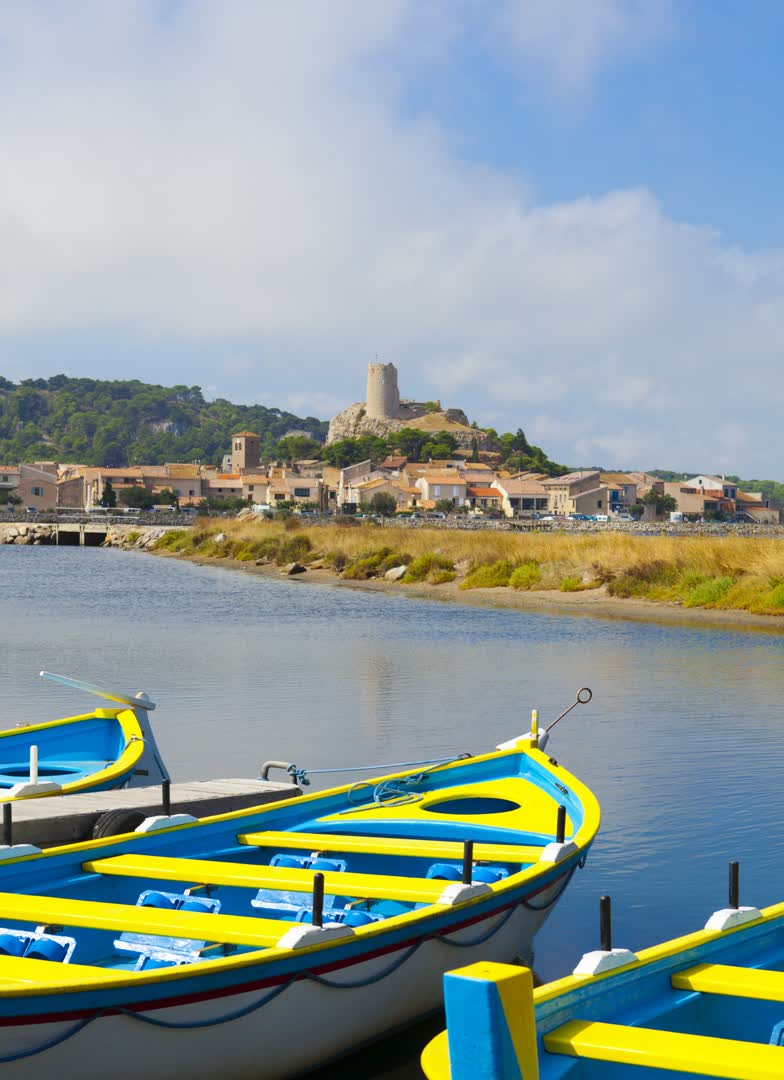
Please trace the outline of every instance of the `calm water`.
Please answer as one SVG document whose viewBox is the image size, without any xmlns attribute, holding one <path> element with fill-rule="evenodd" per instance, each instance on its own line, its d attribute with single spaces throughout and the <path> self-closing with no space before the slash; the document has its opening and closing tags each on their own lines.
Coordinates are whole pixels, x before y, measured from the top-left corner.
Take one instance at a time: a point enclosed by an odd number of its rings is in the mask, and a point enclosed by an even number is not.
<svg viewBox="0 0 784 1080">
<path fill-rule="evenodd" d="M 481 752 L 527 728 L 530 707 L 538 706 L 545 721 L 561 712 L 581 685 L 593 687 L 594 701 L 570 714 L 556 730 L 549 749 L 595 791 L 603 808 L 603 827 L 583 873 L 578 874 L 537 941 L 537 972 L 545 980 L 568 973 L 584 950 L 598 947 L 597 906 L 600 893 L 613 896 L 616 944 L 636 949 L 697 928 L 726 900 L 727 860 L 741 859 L 741 901 L 759 906 L 784 899 L 784 845 L 781 840 L 784 705 L 781 636 L 484 610 L 273 580 L 108 549 L 0 547 L 2 602 L 0 686 L 3 726 L 85 710 L 90 699 L 38 679 L 41 667 L 150 694 L 160 706 L 154 717 L 160 744 L 175 779 L 253 775 L 264 758 L 283 758 L 311 768 L 434 757 L 467 750 Z M 376 1073 L 364 1059 L 340 1076 L 415 1076 L 412 1065 Z M 397 1050 L 412 1061 L 425 1035 Z"/>
</svg>

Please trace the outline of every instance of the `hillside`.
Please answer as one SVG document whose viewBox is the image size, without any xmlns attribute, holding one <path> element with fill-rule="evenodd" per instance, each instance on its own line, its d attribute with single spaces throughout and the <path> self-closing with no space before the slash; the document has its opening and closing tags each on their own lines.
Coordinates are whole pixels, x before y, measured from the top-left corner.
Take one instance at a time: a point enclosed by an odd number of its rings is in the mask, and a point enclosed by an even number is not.
<svg viewBox="0 0 784 1080">
<path fill-rule="evenodd" d="M 206 402 L 199 387 L 163 387 L 134 380 L 108 381 L 58 375 L 48 379 L 27 379 L 17 385 L 0 376 L 0 463 L 40 460 L 53 460 L 114 467 L 132 464 L 198 460 L 206 464 L 220 464 L 222 456 L 230 451 L 230 435 L 237 430 L 250 428 L 261 436 L 263 451 L 272 453 L 281 438 L 291 431 L 306 431 L 322 443 L 329 425 L 313 417 L 301 418 L 276 408 L 259 405 L 237 405 L 223 399 Z"/>
</svg>

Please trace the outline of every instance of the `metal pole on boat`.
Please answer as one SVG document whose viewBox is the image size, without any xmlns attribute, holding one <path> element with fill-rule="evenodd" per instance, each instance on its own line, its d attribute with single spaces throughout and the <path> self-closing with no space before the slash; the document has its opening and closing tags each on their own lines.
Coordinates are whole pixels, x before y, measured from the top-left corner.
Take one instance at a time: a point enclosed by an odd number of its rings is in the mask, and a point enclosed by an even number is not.
<svg viewBox="0 0 784 1080">
<path fill-rule="evenodd" d="M 474 842 L 469 840 L 464 842 L 464 847 L 462 873 L 462 883 L 468 885 L 472 884 L 473 870 L 473 852 Z"/>
<path fill-rule="evenodd" d="M 544 733 L 547 734 L 555 727 L 557 723 L 579 704 L 586 704 L 590 702 L 592 698 L 592 690 L 587 687 L 583 687 L 578 692 L 575 701 L 544 729 Z"/>
<path fill-rule="evenodd" d="M 739 900 L 739 862 L 732 860 L 729 864 L 729 907 L 736 910 L 740 907 Z"/>
<path fill-rule="evenodd" d="M 557 819 L 556 842 L 562 845 L 565 841 L 566 813 L 566 807 L 563 805 L 559 805 L 558 808 Z"/>
<path fill-rule="evenodd" d="M 13 845 L 12 832 L 12 803 L 4 803 L 3 808 L 3 826 L 4 844 L 9 847 Z"/>
<path fill-rule="evenodd" d="M 31 745 L 29 759 L 30 764 L 29 765 L 30 783 L 34 785 L 38 784 L 39 761 L 38 760 L 38 745 Z"/>
<path fill-rule="evenodd" d="M 602 896 L 600 899 L 600 949 L 604 952 L 612 952 L 612 927 L 611 900 L 610 896 Z"/>
<path fill-rule="evenodd" d="M 161 788 L 162 806 L 163 813 L 166 817 L 171 815 L 171 798 L 170 791 L 171 783 L 169 778 L 165 778 L 162 782 Z"/>
<path fill-rule="evenodd" d="M 314 873 L 313 884 L 312 907 L 312 926 L 323 927 L 324 884 L 324 875 L 320 872 Z"/>
</svg>

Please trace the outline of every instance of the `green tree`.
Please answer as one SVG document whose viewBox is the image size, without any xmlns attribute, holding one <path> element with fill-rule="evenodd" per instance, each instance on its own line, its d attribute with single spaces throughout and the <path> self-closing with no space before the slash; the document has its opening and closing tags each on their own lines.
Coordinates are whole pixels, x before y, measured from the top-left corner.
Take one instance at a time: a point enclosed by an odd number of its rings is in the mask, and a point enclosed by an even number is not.
<svg viewBox="0 0 784 1080">
<path fill-rule="evenodd" d="M 159 505 L 171 505 L 179 508 L 179 503 L 177 494 L 172 488 L 164 488 L 156 495 L 155 500 Z"/>
<path fill-rule="evenodd" d="M 470 463 L 479 463 L 480 459 L 479 456 L 478 441 L 475 435 L 471 441 L 471 450 Z"/>
<path fill-rule="evenodd" d="M 114 508 L 117 504 L 117 495 L 109 479 L 107 479 L 104 484 L 104 485 L 101 497 L 99 501 L 99 505 L 105 508 Z"/>
<path fill-rule="evenodd" d="M 297 460 L 318 458 L 322 450 L 321 444 L 306 436 L 287 436 L 280 440 L 275 447 L 274 456 L 288 462 L 292 462 Z"/>
<path fill-rule="evenodd" d="M 440 513 L 443 513 L 448 515 L 452 514 L 457 510 L 451 499 L 445 498 L 440 498 L 435 503 L 435 510 Z"/>
<path fill-rule="evenodd" d="M 15 491 L 0 490 L 0 505 L 9 505 L 13 507 L 21 505 L 22 499 Z"/>
<path fill-rule="evenodd" d="M 154 503 L 154 499 L 151 493 L 142 487 L 126 487 L 119 490 L 119 500 L 124 506 L 143 510 L 147 510 L 151 509 Z"/>
<path fill-rule="evenodd" d="M 372 512 L 379 515 L 391 517 L 395 515 L 397 508 L 397 502 L 395 498 L 391 493 L 383 492 L 377 492 L 371 497 L 370 506 Z"/>
<path fill-rule="evenodd" d="M 646 506 L 654 506 L 657 516 L 660 516 L 677 510 L 677 501 L 673 496 L 666 494 L 661 494 L 652 488 L 642 497 L 642 503 Z"/>
</svg>

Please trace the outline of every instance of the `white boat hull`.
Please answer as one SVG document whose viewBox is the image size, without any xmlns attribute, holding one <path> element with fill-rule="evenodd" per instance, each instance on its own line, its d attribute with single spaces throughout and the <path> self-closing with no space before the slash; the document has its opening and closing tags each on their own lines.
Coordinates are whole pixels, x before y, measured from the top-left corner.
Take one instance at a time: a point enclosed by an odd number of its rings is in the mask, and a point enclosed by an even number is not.
<svg viewBox="0 0 784 1080">
<path fill-rule="evenodd" d="M 562 878 L 536 896 L 537 911 L 519 904 L 512 912 L 493 915 L 449 935 L 450 941 L 464 943 L 462 949 L 440 940 L 427 940 L 403 962 L 395 965 L 411 946 L 351 965 L 327 975 L 332 982 L 368 980 L 367 987 L 342 989 L 324 986 L 307 979 L 298 980 L 262 1007 L 236 1019 L 206 1027 L 164 1028 L 125 1015 L 111 1015 L 93 1021 L 58 1045 L 35 1055 L 2 1065 L 2 1080 L 40 1080 L 41 1076 L 77 1077 L 81 1080 L 104 1080 L 108 1074 L 115 1080 L 214 1080 L 215 1076 L 277 1080 L 300 1075 L 366 1043 L 413 1022 L 441 1006 L 443 976 L 446 971 L 477 961 L 531 961 L 533 938 L 549 914 L 564 885 Z M 264 998 L 269 990 L 257 990 L 149 1011 L 146 1015 L 158 1021 L 180 1024 L 201 1024 L 236 1013 Z M 76 1028 L 77 1020 L 0 1027 L 0 1059 L 45 1044 Z"/>
</svg>

